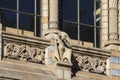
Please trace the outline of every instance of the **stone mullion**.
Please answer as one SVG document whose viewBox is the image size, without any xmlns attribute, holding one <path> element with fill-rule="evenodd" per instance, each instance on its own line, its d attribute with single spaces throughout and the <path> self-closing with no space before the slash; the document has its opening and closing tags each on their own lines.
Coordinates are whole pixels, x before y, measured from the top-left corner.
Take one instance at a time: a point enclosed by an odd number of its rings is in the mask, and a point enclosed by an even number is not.
<svg viewBox="0 0 120 80">
<path fill-rule="evenodd" d="M 58 28 L 58 0 L 49 0 L 49 6 L 50 8 L 49 13 L 49 17 L 50 27 L 48 28 Z"/>
<path fill-rule="evenodd" d="M 117 17 L 117 4 L 118 0 L 109 0 L 109 40 L 117 40 L 118 38 L 118 30 Z"/>
<path fill-rule="evenodd" d="M 101 24 L 102 28 L 101 33 L 102 31 L 101 36 L 102 34 L 101 38 L 102 40 L 101 43 L 102 41 L 101 47 L 104 47 L 105 44 L 108 40 L 108 0 L 102 0 L 102 8 L 100 9 L 102 9 L 101 22 L 102 26 Z"/>
</svg>

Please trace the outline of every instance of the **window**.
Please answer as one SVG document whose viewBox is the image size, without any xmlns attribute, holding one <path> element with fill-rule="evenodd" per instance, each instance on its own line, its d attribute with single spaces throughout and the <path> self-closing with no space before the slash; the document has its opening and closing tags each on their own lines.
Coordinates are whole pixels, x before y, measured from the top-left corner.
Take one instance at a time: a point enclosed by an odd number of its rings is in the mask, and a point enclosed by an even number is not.
<svg viewBox="0 0 120 80">
<path fill-rule="evenodd" d="M 7 0 L 0 0 L 0 7 L 1 17 L 1 21 L 4 27 L 8 27 L 17 28 L 17 33 L 19 33 L 18 29 L 23 30 L 35 32 L 34 33 L 35 36 L 40 36 L 40 16 L 41 18 L 40 13 L 40 0 L 9 0 L 11 1 Z"/>
<path fill-rule="evenodd" d="M 63 8 L 62 12 L 63 16 L 62 15 L 63 23 L 62 25 L 63 27 L 60 26 L 60 29 L 68 33 L 70 37 L 70 38 L 74 39 L 79 40 L 78 38 L 80 38 L 80 42 L 81 41 L 91 42 L 94 43 L 94 46 L 99 46 L 98 42 L 99 44 L 100 42 L 99 43 L 100 37 L 100 15 L 101 11 L 100 4 L 100 0 L 79 0 L 79 14 L 80 12 L 79 16 L 80 20 L 79 19 L 80 23 L 79 21 L 80 25 L 79 23 L 80 27 L 79 25 L 80 30 L 78 30 L 78 21 L 77 23 L 78 19 L 78 0 L 63 0 L 62 4 L 63 2 L 62 8 Z"/>
</svg>

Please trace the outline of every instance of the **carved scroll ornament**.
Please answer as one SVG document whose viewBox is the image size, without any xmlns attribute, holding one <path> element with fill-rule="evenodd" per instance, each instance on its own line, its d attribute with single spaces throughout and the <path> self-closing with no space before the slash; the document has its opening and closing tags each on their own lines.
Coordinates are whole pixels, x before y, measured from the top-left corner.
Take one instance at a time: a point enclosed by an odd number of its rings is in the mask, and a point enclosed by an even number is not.
<svg viewBox="0 0 120 80">
<path fill-rule="evenodd" d="M 84 71 L 97 73 L 102 74 L 106 74 L 106 61 L 101 59 L 97 57 L 85 56 L 77 56 L 76 60 L 78 61 L 78 65 L 81 71 Z"/>
<path fill-rule="evenodd" d="M 40 63 L 44 63 L 44 55 L 45 55 L 44 51 L 38 48 L 27 46 L 29 45 L 20 45 L 13 43 L 7 43 L 4 47 L 4 52 L 5 50 L 4 55 L 4 57 L 15 59 L 20 60 L 33 62 Z"/>
</svg>

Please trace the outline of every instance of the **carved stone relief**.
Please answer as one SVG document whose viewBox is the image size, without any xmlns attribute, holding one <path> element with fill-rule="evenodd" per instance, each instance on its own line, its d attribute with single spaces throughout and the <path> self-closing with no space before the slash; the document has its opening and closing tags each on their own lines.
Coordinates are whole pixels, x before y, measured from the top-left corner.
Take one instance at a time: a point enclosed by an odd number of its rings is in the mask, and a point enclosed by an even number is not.
<svg viewBox="0 0 120 80">
<path fill-rule="evenodd" d="M 77 63 L 79 69 L 78 70 L 80 70 L 80 71 L 87 71 L 88 72 L 98 73 L 98 74 L 106 74 L 106 60 L 105 59 L 102 59 L 98 57 L 95 57 L 95 56 L 93 57 L 92 56 L 88 56 L 88 55 L 79 55 L 79 56 L 77 55 L 77 56 L 75 56 L 75 59 L 76 59 Z M 75 63 L 72 63 L 75 64 Z M 74 61 L 74 62 L 76 62 Z"/>
<path fill-rule="evenodd" d="M 17 59 L 20 60 L 33 62 L 40 63 L 44 63 L 44 54 L 45 56 L 44 50 L 34 47 L 30 47 L 29 45 L 25 45 L 23 44 L 19 45 L 14 43 L 6 43 L 4 47 L 4 57 L 9 58 Z"/>
<path fill-rule="evenodd" d="M 85 71 L 92 72 L 101 73 L 105 73 L 105 70 L 106 66 L 105 68 L 106 62 L 103 60 L 102 60 L 99 58 L 88 56 L 78 56 L 77 58 L 78 64 L 80 68 L 80 70 Z"/>
<path fill-rule="evenodd" d="M 71 50 L 72 46 L 71 45 L 69 36 L 64 32 L 60 31 L 56 32 L 53 32 L 49 33 L 45 36 L 47 40 L 48 39 L 51 40 L 51 44 L 52 43 L 50 47 L 50 51 L 53 50 L 52 53 L 53 51 L 53 55 L 52 58 L 53 56 L 53 61 L 58 61 L 71 63 L 71 58 L 72 48 Z"/>
</svg>

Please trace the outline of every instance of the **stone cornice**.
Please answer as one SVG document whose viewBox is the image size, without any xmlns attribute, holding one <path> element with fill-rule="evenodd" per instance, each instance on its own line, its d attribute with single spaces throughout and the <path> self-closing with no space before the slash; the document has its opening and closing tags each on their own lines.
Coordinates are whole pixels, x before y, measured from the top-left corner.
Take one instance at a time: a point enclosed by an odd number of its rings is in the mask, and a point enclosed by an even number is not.
<svg viewBox="0 0 120 80">
<path fill-rule="evenodd" d="M 50 45 L 50 41 L 49 40 L 41 39 L 43 38 L 34 37 L 30 37 L 22 35 L 9 33 L 5 32 L 2 33 L 3 40 L 10 42 L 20 43 L 25 44 L 33 45 L 34 46 L 38 46 L 42 48 L 46 48 L 45 47 Z"/>
<path fill-rule="evenodd" d="M 73 45 L 72 48 L 73 53 L 76 53 L 86 55 L 99 57 L 106 58 L 110 57 L 111 53 L 111 52 L 101 49 L 96 48 L 92 48 L 80 46 Z"/>
</svg>

